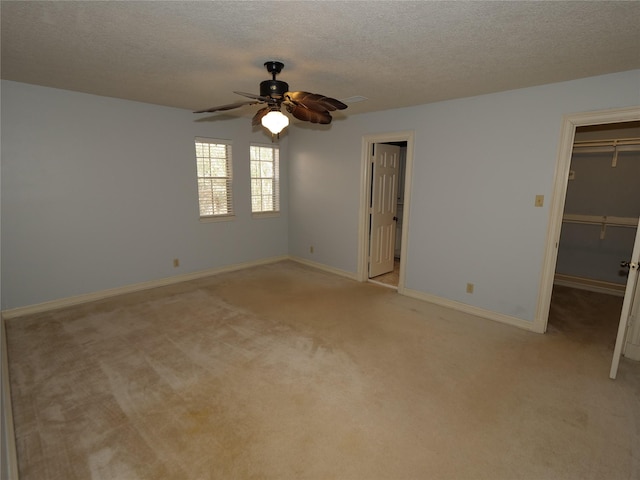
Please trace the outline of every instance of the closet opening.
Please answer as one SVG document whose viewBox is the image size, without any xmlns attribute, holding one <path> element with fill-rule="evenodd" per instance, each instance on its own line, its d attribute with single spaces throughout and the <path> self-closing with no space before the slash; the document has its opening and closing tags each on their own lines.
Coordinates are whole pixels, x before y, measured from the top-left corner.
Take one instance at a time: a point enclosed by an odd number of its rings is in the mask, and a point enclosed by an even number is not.
<svg viewBox="0 0 640 480">
<path fill-rule="evenodd" d="M 577 342 L 596 343 L 613 352 L 616 341 L 627 281 L 631 269 L 625 263 L 631 260 L 640 213 L 640 189 L 637 184 L 640 177 L 640 121 L 576 127 L 567 184 L 547 328 L 551 332 L 568 335 Z M 633 356 L 633 347 L 629 347 L 624 354 L 636 360 Z M 628 334 L 627 343 L 640 342 L 640 338 L 636 339 Z"/>
</svg>

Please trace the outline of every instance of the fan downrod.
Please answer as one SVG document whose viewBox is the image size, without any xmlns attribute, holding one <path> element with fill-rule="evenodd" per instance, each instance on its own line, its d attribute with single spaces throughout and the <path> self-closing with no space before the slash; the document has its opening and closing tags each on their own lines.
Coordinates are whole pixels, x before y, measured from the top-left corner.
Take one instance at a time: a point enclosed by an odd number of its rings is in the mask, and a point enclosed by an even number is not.
<svg viewBox="0 0 640 480">
<path fill-rule="evenodd" d="M 260 83 L 260 95 L 263 97 L 268 97 L 275 100 L 281 100 L 286 92 L 290 89 L 287 83 L 282 81 L 276 80 L 276 75 L 280 73 L 285 64 L 277 61 L 268 61 L 263 64 L 267 68 L 268 72 L 272 74 L 272 80 L 266 80 Z"/>
<path fill-rule="evenodd" d="M 274 61 L 268 61 L 264 63 L 264 65 L 269 73 L 272 74 L 274 80 L 276 79 L 276 75 L 278 75 L 284 67 L 284 65 L 282 62 Z"/>
</svg>

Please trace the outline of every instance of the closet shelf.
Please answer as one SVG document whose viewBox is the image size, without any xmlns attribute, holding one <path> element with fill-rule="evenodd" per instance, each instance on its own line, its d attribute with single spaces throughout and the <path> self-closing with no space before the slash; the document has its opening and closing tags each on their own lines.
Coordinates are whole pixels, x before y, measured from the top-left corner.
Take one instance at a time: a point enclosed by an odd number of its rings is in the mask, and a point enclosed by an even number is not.
<svg viewBox="0 0 640 480">
<path fill-rule="evenodd" d="M 563 223 L 572 223 L 596 225 L 600 225 L 620 227 L 630 227 L 635 228 L 638 226 L 639 218 L 629 217 L 605 216 L 597 216 L 574 214 L 565 214 L 563 217 Z"/>
<path fill-rule="evenodd" d="M 577 141 L 574 143 L 573 150 L 576 153 L 612 152 L 616 150 L 621 151 L 640 151 L 640 138 L 630 138 L 626 139 L 603 140 L 589 141 Z"/>
<path fill-rule="evenodd" d="M 611 166 L 615 168 L 617 165 L 619 152 L 640 152 L 640 138 L 631 138 L 627 139 L 620 139 L 597 141 L 575 141 L 573 148 L 573 154 L 612 153 L 613 156 Z"/>
<path fill-rule="evenodd" d="M 574 214 L 565 214 L 563 217 L 563 223 L 594 225 L 601 227 L 600 234 L 600 239 L 603 240 L 606 235 L 606 231 L 607 227 L 637 228 L 638 226 L 639 218 L 629 217 L 603 216 L 597 216 Z"/>
</svg>

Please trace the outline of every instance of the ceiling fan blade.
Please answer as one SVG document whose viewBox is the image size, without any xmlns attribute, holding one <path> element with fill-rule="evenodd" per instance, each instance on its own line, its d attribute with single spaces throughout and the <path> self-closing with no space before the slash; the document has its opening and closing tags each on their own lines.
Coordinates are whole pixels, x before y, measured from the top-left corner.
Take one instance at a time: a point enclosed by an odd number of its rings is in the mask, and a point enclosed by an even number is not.
<svg viewBox="0 0 640 480">
<path fill-rule="evenodd" d="M 318 111 L 312 110 L 301 105 L 297 105 L 292 103 L 286 103 L 286 109 L 296 118 L 303 121 L 307 121 L 313 123 L 326 124 L 330 124 L 332 120 L 331 115 L 326 111 Z"/>
<path fill-rule="evenodd" d="M 252 120 L 252 126 L 257 126 L 261 124 L 261 121 L 264 116 L 270 111 L 270 107 L 268 106 L 258 110 L 258 111 L 254 116 Z"/>
<path fill-rule="evenodd" d="M 250 93 L 241 92 L 237 91 L 234 91 L 233 93 L 258 100 L 262 102 L 266 102 L 270 100 L 268 99 L 270 98 L 262 96 Z"/>
<path fill-rule="evenodd" d="M 301 91 L 297 91 L 295 92 L 289 92 L 285 93 L 285 98 L 295 104 L 299 104 L 311 110 L 319 112 L 347 109 L 347 105 L 336 99 L 324 96 L 324 95 Z"/>
<path fill-rule="evenodd" d="M 250 105 L 255 104 L 261 102 L 255 101 L 244 101 L 242 102 L 238 102 L 210 108 L 208 109 L 196 111 L 193 113 L 208 113 L 220 111 L 224 111 L 233 109 L 238 108 L 245 105 Z"/>
</svg>

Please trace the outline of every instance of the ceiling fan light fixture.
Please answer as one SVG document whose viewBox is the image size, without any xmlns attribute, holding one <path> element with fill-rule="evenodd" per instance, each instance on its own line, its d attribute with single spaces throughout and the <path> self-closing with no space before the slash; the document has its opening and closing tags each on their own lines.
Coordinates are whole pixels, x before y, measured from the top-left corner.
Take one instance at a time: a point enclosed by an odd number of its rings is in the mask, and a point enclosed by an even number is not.
<svg viewBox="0 0 640 480">
<path fill-rule="evenodd" d="M 245 105 L 266 104 L 256 112 L 252 119 L 251 123 L 254 127 L 261 124 L 271 132 L 273 140 L 278 137 L 281 131 L 289 125 L 289 118 L 281 112 L 282 105 L 294 117 L 298 120 L 318 124 L 326 125 L 331 123 L 332 119 L 331 112 L 348 108 L 346 104 L 336 99 L 319 94 L 302 91 L 290 91 L 287 83 L 276 79 L 276 75 L 280 73 L 284 66 L 281 62 L 269 61 L 264 64 L 268 71 L 272 76 L 272 80 L 266 80 L 260 83 L 260 95 L 235 91 L 234 93 L 251 99 L 240 102 L 218 106 L 203 110 L 199 110 L 193 113 L 210 113 L 229 110 L 241 107 Z"/>
<path fill-rule="evenodd" d="M 279 134 L 283 129 L 289 125 L 289 118 L 278 110 L 272 110 L 264 116 L 261 120 L 262 125 L 270 131 L 274 135 Z"/>
</svg>

